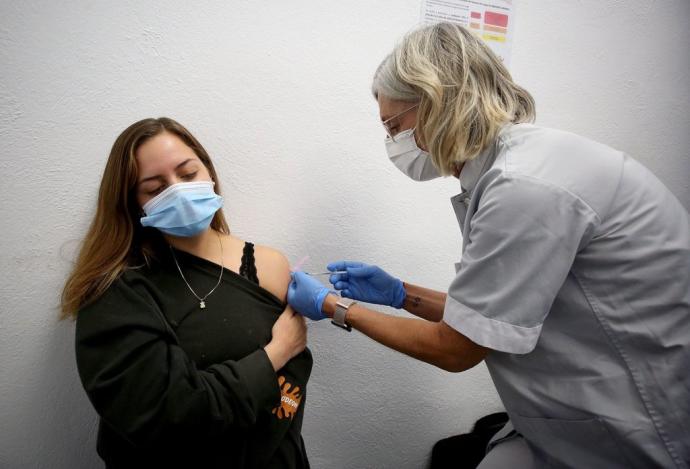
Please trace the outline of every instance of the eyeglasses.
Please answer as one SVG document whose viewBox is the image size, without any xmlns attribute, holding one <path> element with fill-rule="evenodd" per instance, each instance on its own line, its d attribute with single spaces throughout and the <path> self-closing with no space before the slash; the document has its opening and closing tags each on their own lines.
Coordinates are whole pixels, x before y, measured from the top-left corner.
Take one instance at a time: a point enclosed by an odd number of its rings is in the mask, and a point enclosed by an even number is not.
<svg viewBox="0 0 690 469">
<path fill-rule="evenodd" d="M 391 122 L 400 117 L 408 112 L 413 109 L 419 106 L 419 103 L 417 103 L 412 106 L 389 118 L 382 122 L 382 124 L 388 136 L 391 140 L 395 141 L 395 135 L 400 132 L 394 132 L 391 129 Z"/>
</svg>

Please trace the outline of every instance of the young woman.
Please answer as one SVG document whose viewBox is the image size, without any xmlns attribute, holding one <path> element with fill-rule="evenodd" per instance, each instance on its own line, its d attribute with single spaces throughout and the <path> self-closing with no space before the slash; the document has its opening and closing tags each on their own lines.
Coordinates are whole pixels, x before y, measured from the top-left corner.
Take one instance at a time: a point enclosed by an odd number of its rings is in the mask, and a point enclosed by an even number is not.
<svg viewBox="0 0 690 469">
<path fill-rule="evenodd" d="M 223 214 L 218 179 L 208 153 L 182 125 L 168 118 L 144 119 L 130 126 L 115 141 L 102 178 L 96 212 L 62 296 L 62 315 L 76 318 L 76 358 L 81 381 L 100 418 L 97 450 L 108 468 L 155 467 L 305 468 L 309 466 L 301 434 L 306 385 L 313 362 L 307 346 L 304 319 L 286 306 L 286 292 L 290 277 L 286 257 L 271 248 L 252 245 L 231 235 Z"/>
</svg>

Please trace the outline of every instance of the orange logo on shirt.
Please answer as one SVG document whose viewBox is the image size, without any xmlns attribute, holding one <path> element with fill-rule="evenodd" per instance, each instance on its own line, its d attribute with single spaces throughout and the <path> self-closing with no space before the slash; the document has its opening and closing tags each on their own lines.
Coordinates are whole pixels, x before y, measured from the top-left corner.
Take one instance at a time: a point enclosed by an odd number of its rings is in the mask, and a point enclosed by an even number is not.
<svg viewBox="0 0 690 469">
<path fill-rule="evenodd" d="M 272 410 L 272 413 L 277 415 L 278 419 L 293 418 L 297 411 L 301 402 L 302 396 L 299 392 L 300 390 L 299 386 L 295 386 L 291 391 L 292 385 L 286 381 L 285 377 L 280 376 L 278 381 L 281 391 L 281 404 Z"/>
</svg>

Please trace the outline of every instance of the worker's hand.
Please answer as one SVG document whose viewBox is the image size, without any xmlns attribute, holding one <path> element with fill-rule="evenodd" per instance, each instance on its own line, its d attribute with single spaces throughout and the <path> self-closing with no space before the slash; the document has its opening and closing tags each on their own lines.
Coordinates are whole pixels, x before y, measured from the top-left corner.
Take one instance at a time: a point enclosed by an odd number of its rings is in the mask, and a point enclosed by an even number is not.
<svg viewBox="0 0 690 469">
<path fill-rule="evenodd" d="M 332 272 L 339 271 L 344 271 L 348 273 L 333 273 L 328 280 L 334 285 L 335 289 L 339 290 L 342 296 L 365 302 L 391 306 L 399 309 L 404 301 L 406 294 L 402 281 L 390 275 L 380 268 L 374 265 L 370 265 L 359 262 L 347 261 L 340 261 L 327 264 L 327 269 Z"/>
<path fill-rule="evenodd" d="M 313 320 L 320 320 L 326 318 L 322 310 L 323 303 L 325 298 L 329 293 L 329 289 L 325 287 L 317 280 L 303 272 L 293 272 L 291 275 L 292 280 L 288 287 L 287 300 L 290 305 L 299 313 Z"/>
</svg>

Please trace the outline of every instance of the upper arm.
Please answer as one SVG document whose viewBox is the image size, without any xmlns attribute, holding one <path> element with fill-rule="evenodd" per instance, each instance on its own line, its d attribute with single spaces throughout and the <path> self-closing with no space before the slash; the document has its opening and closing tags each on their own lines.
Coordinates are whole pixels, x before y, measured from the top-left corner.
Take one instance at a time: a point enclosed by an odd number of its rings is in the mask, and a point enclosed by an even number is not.
<svg viewBox="0 0 690 469">
<path fill-rule="evenodd" d="M 291 280 L 290 275 L 290 267 L 287 258 L 279 251 L 266 246 L 256 246 L 255 253 L 255 258 L 257 273 L 261 287 L 267 290 L 279 299 L 284 302 L 286 301 L 288 286 Z"/>
<path fill-rule="evenodd" d="M 489 348 L 510 353 L 527 353 L 533 349 L 541 332 L 541 326 L 569 272 L 576 256 L 598 218 L 595 212 L 580 199 L 567 191 L 542 181 L 519 177 L 502 177 L 482 194 L 478 207 L 470 222 L 469 234 L 457 274 L 450 286 L 444 314 L 444 321 L 476 342 Z"/>
<path fill-rule="evenodd" d="M 441 321 L 435 324 L 438 335 L 438 343 L 445 344 L 447 349 L 445 352 L 447 363 L 442 367 L 448 371 L 455 372 L 464 371 L 473 367 L 484 360 L 490 349 L 482 346 L 474 342 L 453 328 L 443 321 Z"/>
</svg>

